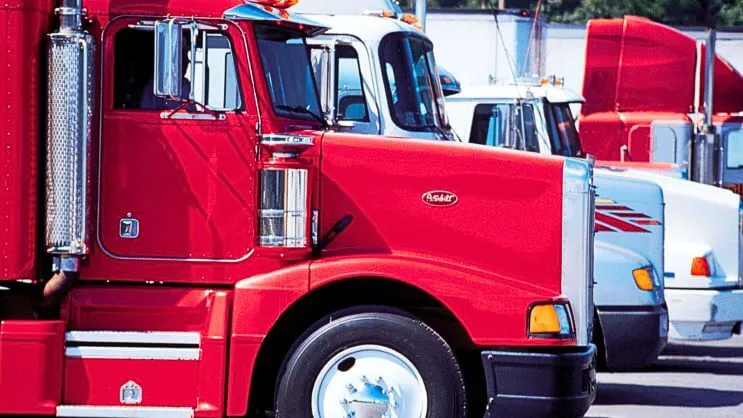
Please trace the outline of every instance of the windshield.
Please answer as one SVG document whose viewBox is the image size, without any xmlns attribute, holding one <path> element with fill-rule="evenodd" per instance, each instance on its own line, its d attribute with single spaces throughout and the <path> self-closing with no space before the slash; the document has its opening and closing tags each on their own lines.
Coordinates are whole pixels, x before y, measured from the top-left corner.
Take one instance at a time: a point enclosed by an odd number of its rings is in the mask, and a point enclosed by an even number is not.
<svg viewBox="0 0 743 418">
<path fill-rule="evenodd" d="M 539 152 L 539 148 L 534 108 L 532 104 L 526 103 L 498 103 L 496 104 L 478 104 L 475 109 L 469 142 L 478 144 L 536 152 Z"/>
<path fill-rule="evenodd" d="M 298 31 L 267 25 L 256 25 L 255 31 L 264 72 L 276 114 L 306 119 L 314 119 L 311 115 L 295 110 L 301 107 L 316 115 L 321 115 L 318 95 L 309 58 L 309 54 L 305 41 L 304 34 Z"/>
<path fill-rule="evenodd" d="M 381 62 L 391 115 L 395 123 L 403 129 L 414 131 L 429 131 L 446 127 L 443 95 L 437 74 L 433 51 L 433 45 L 425 39 L 407 34 L 398 33 L 389 35 L 383 39 L 380 48 Z"/>
<path fill-rule="evenodd" d="M 558 132 L 561 143 L 562 155 L 574 157 L 584 157 L 584 155 L 575 123 L 569 104 L 564 103 L 554 105 L 546 104 L 545 113 L 549 115 L 547 119 L 549 125 L 551 135 Z M 556 150 L 559 148 L 553 148 Z"/>
</svg>

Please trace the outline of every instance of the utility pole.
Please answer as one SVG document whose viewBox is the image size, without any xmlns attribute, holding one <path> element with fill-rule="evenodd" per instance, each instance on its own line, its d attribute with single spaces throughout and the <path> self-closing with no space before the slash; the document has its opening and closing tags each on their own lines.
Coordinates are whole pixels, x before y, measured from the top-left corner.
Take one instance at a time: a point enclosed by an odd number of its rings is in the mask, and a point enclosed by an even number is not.
<svg viewBox="0 0 743 418">
<path fill-rule="evenodd" d="M 427 5 L 426 0 L 416 0 L 416 17 L 425 33 L 426 27 L 427 9 Z"/>
<path fill-rule="evenodd" d="M 705 8 L 705 22 L 707 37 L 706 41 L 704 83 L 704 103 L 703 107 L 704 115 L 704 120 L 701 128 L 692 141 L 690 176 L 693 181 L 722 187 L 722 180 L 723 164 L 722 159 L 723 151 L 720 137 L 716 130 L 713 120 L 714 82 L 714 73 L 716 57 L 716 30 L 718 14 L 718 7 L 710 0 L 701 2 Z"/>
</svg>

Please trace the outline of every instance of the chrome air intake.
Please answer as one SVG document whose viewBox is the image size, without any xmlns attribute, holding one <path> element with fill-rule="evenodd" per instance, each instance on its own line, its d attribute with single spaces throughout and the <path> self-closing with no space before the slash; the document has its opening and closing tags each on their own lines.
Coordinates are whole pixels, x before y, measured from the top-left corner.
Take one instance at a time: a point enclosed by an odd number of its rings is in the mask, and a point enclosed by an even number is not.
<svg viewBox="0 0 743 418">
<path fill-rule="evenodd" d="M 95 49 L 93 37 L 83 31 L 81 25 L 81 0 L 62 0 L 56 12 L 60 17 L 60 30 L 48 36 L 48 102 L 46 164 L 46 244 L 48 252 L 60 256 L 79 256 L 88 253 L 87 227 L 90 146 L 94 101 L 94 75 Z"/>
<path fill-rule="evenodd" d="M 581 160 L 568 158 L 565 162 L 563 177 L 562 265 L 562 290 L 565 296 L 570 300 L 575 322 L 577 344 L 582 347 L 589 343 L 593 325 L 593 299 L 594 233 L 595 192 L 593 186 L 592 163 Z"/>
<path fill-rule="evenodd" d="M 307 170 L 303 169 L 288 169 L 278 168 L 260 170 L 261 192 L 260 219 L 260 246 L 272 247 L 301 248 L 307 246 L 307 212 L 308 198 L 307 189 L 308 185 Z"/>
</svg>

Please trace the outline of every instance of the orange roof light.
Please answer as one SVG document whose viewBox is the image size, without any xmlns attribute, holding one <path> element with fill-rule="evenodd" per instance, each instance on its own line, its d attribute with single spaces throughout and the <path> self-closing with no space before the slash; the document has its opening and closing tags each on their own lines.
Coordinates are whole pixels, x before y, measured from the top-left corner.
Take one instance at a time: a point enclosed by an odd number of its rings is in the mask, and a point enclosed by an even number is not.
<svg viewBox="0 0 743 418">
<path fill-rule="evenodd" d="M 709 261 L 706 257 L 696 257 L 692 260 L 691 269 L 691 275 L 708 277 L 712 276 L 712 270 Z"/>
<path fill-rule="evenodd" d="M 381 17 L 388 18 L 393 18 L 395 17 L 395 13 L 391 10 L 387 9 L 384 9 L 381 13 Z"/>
<path fill-rule="evenodd" d="M 251 0 L 254 2 L 262 5 L 274 7 L 280 9 L 284 9 L 288 8 L 297 4 L 299 0 Z"/>
</svg>

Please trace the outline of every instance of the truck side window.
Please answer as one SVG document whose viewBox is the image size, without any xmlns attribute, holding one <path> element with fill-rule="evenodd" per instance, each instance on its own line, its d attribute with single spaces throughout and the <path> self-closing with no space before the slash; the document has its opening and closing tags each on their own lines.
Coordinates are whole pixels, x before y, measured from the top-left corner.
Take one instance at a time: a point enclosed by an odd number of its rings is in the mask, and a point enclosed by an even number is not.
<svg viewBox="0 0 743 418">
<path fill-rule="evenodd" d="M 553 105 L 545 102 L 544 107 L 544 113 L 547 126 L 549 132 L 549 136 L 551 147 L 551 154 L 556 155 L 569 156 L 569 149 L 567 145 L 563 145 L 561 135 L 556 123 L 554 114 L 552 109 Z"/>
<path fill-rule="evenodd" d="M 154 95 L 153 79 L 154 65 L 154 31 L 140 28 L 127 28 L 117 33 L 115 39 L 114 100 L 114 108 L 120 109 L 158 110 L 178 109 L 189 97 L 193 88 L 194 101 L 212 110 L 221 111 L 238 110 L 242 105 L 233 51 L 228 38 L 221 33 L 199 32 L 195 58 L 191 56 L 190 32 L 184 30 L 184 53 L 182 89 L 183 101 L 168 100 Z M 200 106 L 189 104 L 185 108 L 192 111 L 201 110 Z M 195 73 L 192 81 L 192 67 Z"/>
<path fill-rule="evenodd" d="M 532 152 L 539 152 L 539 147 L 535 113 L 533 105 L 529 104 L 523 104 L 522 107 L 523 125 L 524 133 L 523 137 L 524 141 L 525 150 Z"/>
<path fill-rule="evenodd" d="M 337 98 L 338 120 L 360 121 L 369 122 L 369 117 L 362 79 L 361 69 L 358 55 L 354 47 L 347 46 L 342 46 L 337 48 L 336 54 L 337 60 L 336 71 Z"/>
<path fill-rule="evenodd" d="M 727 138 L 727 145 L 726 149 L 727 155 L 727 168 L 732 169 L 739 169 L 743 168 L 743 130 L 738 129 L 729 132 L 726 136 Z"/>
<path fill-rule="evenodd" d="M 579 137 L 571 110 L 568 104 L 561 104 L 553 106 L 553 114 L 557 128 L 559 131 L 562 138 L 563 144 L 569 151 L 569 156 L 576 157 L 582 157 L 584 156 Z"/>
</svg>

